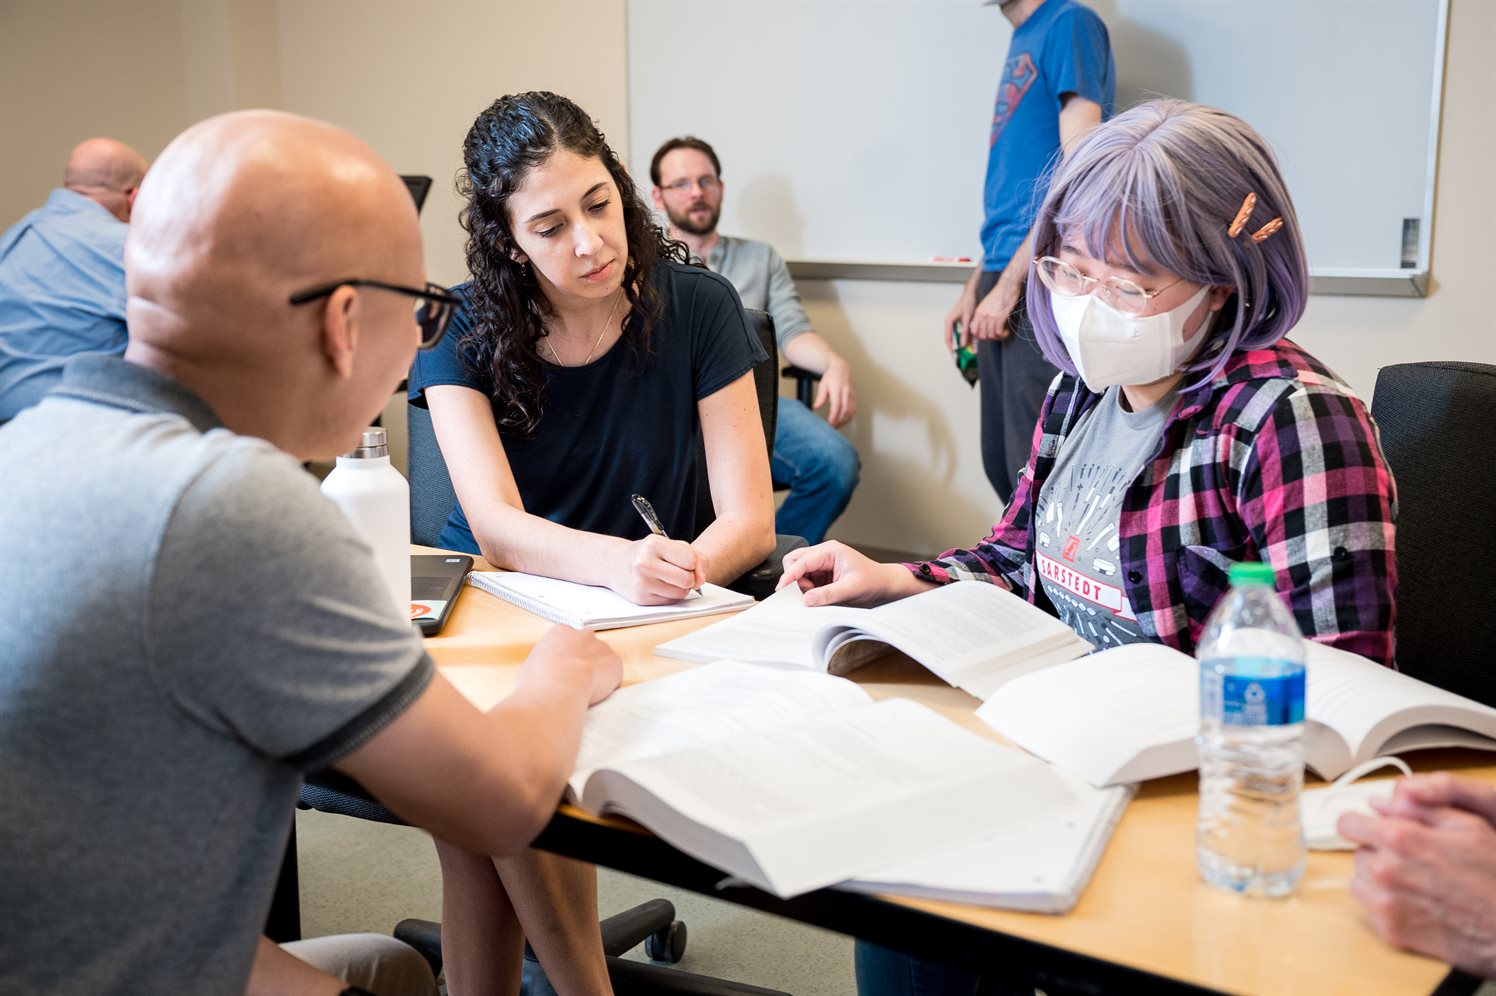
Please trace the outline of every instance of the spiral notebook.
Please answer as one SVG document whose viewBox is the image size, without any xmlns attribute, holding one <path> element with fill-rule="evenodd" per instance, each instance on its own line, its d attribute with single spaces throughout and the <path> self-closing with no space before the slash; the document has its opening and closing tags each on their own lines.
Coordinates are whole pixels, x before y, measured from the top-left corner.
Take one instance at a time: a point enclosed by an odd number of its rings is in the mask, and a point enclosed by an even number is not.
<svg viewBox="0 0 1496 996">
<path fill-rule="evenodd" d="M 606 588 L 518 572 L 490 571 L 469 573 L 467 583 L 543 617 L 579 629 L 602 630 L 733 611 L 753 604 L 753 598 L 709 583 L 703 585 L 700 594 L 662 605 L 638 605 Z"/>
</svg>

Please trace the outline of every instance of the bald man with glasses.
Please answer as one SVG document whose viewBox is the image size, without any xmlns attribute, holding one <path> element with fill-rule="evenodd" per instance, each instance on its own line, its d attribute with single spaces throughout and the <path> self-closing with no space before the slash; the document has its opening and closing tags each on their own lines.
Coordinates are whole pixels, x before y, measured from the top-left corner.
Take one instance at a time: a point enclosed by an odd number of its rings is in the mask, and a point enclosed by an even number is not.
<svg viewBox="0 0 1496 996">
<path fill-rule="evenodd" d="M 424 346 L 439 341 L 451 316 L 451 296 L 425 282 L 417 214 L 403 183 L 365 144 L 343 130 L 291 115 L 256 110 L 206 120 L 172 142 L 140 188 L 126 250 L 130 343 L 123 356 L 73 358 L 56 389 L 0 430 L 0 589 L 10 595 L 0 629 L 6 660 L 0 671 L 0 877 L 13 916 L 0 936 L 0 992 L 221 993 L 293 992 L 317 996 L 367 992 L 260 939 L 304 772 L 332 767 L 352 777 L 407 821 L 475 852 L 520 853 L 549 818 L 575 761 L 585 709 L 618 686 L 622 663 L 596 636 L 558 625 L 541 640 L 522 667 L 514 695 L 481 714 L 435 670 L 416 630 L 393 611 L 369 551 L 299 463 L 349 451 Z"/>
</svg>

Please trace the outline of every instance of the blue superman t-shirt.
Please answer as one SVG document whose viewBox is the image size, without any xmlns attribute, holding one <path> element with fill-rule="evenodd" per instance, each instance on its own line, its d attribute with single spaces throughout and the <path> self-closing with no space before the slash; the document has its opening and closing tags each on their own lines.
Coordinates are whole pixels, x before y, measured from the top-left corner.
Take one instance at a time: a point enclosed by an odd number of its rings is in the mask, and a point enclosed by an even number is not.
<svg viewBox="0 0 1496 996">
<path fill-rule="evenodd" d="M 1105 25 L 1093 11 L 1071 0 L 1046 0 L 1013 34 L 994 109 L 984 195 L 985 220 L 982 228 L 983 268 L 989 271 L 1002 271 L 1027 234 L 1046 191 L 1050 164 L 1059 160 L 1060 140 L 1058 121 L 1062 96 L 1072 93 L 1101 105 L 1104 117 L 1109 117 L 1115 105 L 1115 69 Z"/>
</svg>

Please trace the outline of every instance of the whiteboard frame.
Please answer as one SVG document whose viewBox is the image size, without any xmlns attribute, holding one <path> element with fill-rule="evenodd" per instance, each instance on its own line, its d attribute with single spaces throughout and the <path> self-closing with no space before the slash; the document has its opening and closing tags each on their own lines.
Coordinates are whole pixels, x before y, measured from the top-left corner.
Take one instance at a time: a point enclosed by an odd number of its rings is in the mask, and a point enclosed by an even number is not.
<svg viewBox="0 0 1496 996">
<path fill-rule="evenodd" d="M 791 275 L 798 279 L 830 280 L 842 279 L 960 284 L 968 280 L 975 264 L 833 260 L 787 260 Z M 1388 297 L 1424 297 L 1428 294 L 1429 271 L 1426 267 L 1418 270 L 1408 269 L 1389 270 L 1321 269 L 1311 271 L 1310 293 L 1320 295 Z"/>
</svg>

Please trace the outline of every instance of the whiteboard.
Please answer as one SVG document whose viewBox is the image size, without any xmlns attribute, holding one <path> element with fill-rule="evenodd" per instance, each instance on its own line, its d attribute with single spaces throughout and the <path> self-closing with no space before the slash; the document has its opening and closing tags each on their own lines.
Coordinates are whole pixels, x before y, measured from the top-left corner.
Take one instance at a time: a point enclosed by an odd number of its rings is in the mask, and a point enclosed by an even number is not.
<svg viewBox="0 0 1496 996">
<path fill-rule="evenodd" d="M 940 257 L 980 257 L 979 232 L 989 121 L 1012 29 L 997 7 L 970 0 L 628 0 L 629 162 L 642 181 L 657 145 L 675 135 L 692 133 L 714 144 L 724 165 L 723 231 L 770 241 L 790 260 L 918 264 Z M 1261 132 L 1277 152 L 1303 225 L 1312 270 L 1319 276 L 1368 277 L 1426 272 L 1447 0 L 1092 0 L 1090 5 L 1108 26 L 1117 63 L 1119 107 L 1162 94 L 1220 106 L 1241 116 Z M 1406 219 L 1414 219 L 1416 236 L 1405 250 Z"/>
</svg>

